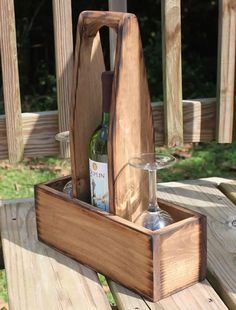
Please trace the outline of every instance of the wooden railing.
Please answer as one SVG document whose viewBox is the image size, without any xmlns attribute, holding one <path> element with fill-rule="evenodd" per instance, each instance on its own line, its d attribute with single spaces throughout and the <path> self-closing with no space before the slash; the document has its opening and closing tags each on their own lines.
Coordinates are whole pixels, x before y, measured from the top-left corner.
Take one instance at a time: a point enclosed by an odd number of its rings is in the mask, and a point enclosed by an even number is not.
<svg viewBox="0 0 236 310">
<path fill-rule="evenodd" d="M 236 136 L 236 115 L 234 111 L 235 53 L 236 32 L 236 9 L 235 0 L 219 0 L 218 55 L 217 89 L 216 98 L 189 100 L 182 101 L 181 29 L 180 0 L 162 0 L 162 7 L 163 71 L 163 83 L 164 103 L 153 103 L 153 113 L 156 136 L 156 145 L 165 145 L 171 146 L 180 145 L 184 142 L 207 142 L 213 140 L 223 143 L 230 143 Z M 73 50 L 71 6 L 71 0 L 53 0 L 53 8 L 57 86 L 58 101 L 58 111 L 31 113 L 21 113 L 20 91 L 17 58 L 15 21 L 13 0 L 0 0 L 0 44 L 4 98 L 5 115 L 0 116 L 0 159 L 8 158 L 12 162 L 20 161 L 23 157 L 60 154 L 65 157 L 69 156 L 68 146 L 63 145 L 59 146 L 54 137 L 60 131 L 69 130 L 69 107 L 72 82 Z M 127 11 L 127 0 L 109 0 L 109 10 Z M 110 55 L 112 65 L 116 41 L 115 34 L 110 30 Z"/>
</svg>

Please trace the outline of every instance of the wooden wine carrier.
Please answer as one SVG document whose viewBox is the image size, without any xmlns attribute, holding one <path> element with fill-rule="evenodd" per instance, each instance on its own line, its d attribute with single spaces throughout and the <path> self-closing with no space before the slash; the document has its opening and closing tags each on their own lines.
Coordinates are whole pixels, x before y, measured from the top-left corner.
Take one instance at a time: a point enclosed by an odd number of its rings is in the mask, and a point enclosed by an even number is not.
<svg viewBox="0 0 236 310">
<path fill-rule="evenodd" d="M 133 14 L 112 12 L 97 12 L 87 11 L 80 14 L 77 32 L 77 39 L 75 52 L 74 81 L 71 118 L 71 148 L 73 195 L 72 199 L 62 192 L 63 187 L 72 178 L 66 177 L 35 186 L 35 195 L 38 238 L 47 244 L 149 299 L 156 301 L 205 278 L 206 268 L 206 218 L 202 215 L 164 201 L 159 201 L 160 206 L 171 214 L 175 222 L 166 227 L 154 232 L 137 225 L 132 222 L 147 205 L 147 175 L 128 165 L 129 158 L 140 153 L 154 151 L 154 139 L 150 101 L 137 19 Z M 110 214 L 90 205 L 89 192 L 88 146 L 90 137 L 101 121 L 101 74 L 105 69 L 99 34 L 99 29 L 103 26 L 109 26 L 117 32 L 117 41 L 110 118 L 108 146 L 109 198 Z"/>
</svg>

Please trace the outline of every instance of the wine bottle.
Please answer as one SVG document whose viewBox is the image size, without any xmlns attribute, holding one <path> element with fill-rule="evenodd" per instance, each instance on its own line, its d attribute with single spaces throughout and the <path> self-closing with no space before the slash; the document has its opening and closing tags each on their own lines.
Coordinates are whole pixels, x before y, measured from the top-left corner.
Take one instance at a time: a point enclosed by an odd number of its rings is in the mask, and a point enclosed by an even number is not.
<svg viewBox="0 0 236 310">
<path fill-rule="evenodd" d="M 98 128 L 93 134 L 90 141 L 89 148 L 89 159 L 90 181 L 91 203 L 92 205 L 101 209 L 105 211 L 109 212 L 109 202 L 108 179 L 108 159 L 107 144 L 108 136 L 109 118 L 109 114 L 111 99 L 112 89 L 113 75 L 113 71 L 104 71 L 101 76 L 102 84 L 102 123 Z"/>
</svg>

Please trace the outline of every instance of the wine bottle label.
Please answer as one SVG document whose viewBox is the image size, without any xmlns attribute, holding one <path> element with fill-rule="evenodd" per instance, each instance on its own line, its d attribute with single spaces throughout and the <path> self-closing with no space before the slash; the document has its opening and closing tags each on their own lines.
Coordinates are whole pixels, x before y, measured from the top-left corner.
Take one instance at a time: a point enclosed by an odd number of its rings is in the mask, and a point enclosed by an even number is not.
<svg viewBox="0 0 236 310">
<path fill-rule="evenodd" d="M 108 180 L 108 167 L 107 163 L 103 163 L 95 161 L 89 159 L 90 180 L 91 200 L 92 205 L 97 207 L 105 211 L 109 212 L 109 201 Z"/>
</svg>

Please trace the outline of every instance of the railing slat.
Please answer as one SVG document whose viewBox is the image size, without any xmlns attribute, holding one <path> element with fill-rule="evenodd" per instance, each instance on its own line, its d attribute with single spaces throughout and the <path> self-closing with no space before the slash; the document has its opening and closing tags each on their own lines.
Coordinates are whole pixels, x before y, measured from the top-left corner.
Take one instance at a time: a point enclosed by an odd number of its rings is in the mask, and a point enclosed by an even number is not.
<svg viewBox="0 0 236 310">
<path fill-rule="evenodd" d="M 169 146 L 175 146 L 183 144 L 183 126 L 182 103 L 182 84 L 181 61 L 181 23 L 180 4 L 180 0 L 162 0 L 162 46 L 163 68 L 163 88 L 165 108 L 165 128 L 166 144 Z"/>
<path fill-rule="evenodd" d="M 232 142 L 233 126 L 234 100 L 234 90 L 235 68 L 235 54 L 236 32 L 236 5 L 235 0 L 219 0 L 219 9 L 218 44 L 218 59 L 217 90 L 217 141 L 220 143 L 228 143 Z"/>
<path fill-rule="evenodd" d="M 72 79 L 73 65 L 73 42 L 72 23 L 71 4 L 71 0 L 53 0 L 53 10 L 54 28 L 55 48 L 56 66 L 57 88 L 58 107 L 59 117 L 59 132 L 69 130 L 70 125 L 69 120 L 69 114 L 71 98 Z M 65 143 L 61 143 L 60 148 L 62 157 L 69 157 L 69 145 Z"/>
<path fill-rule="evenodd" d="M 24 143 L 25 147 L 25 156 L 35 156 L 54 155 L 59 153 L 58 143 L 54 138 L 58 130 L 58 111 L 45 111 L 47 112 L 27 113 L 22 113 Z M 216 113 L 216 98 L 203 98 L 205 99 L 185 100 L 183 103 L 184 133 L 184 143 L 199 142 L 208 142 L 215 139 Z M 152 111 L 153 115 L 155 134 L 155 140 L 156 146 L 163 146 L 164 142 L 164 111 L 163 102 L 153 103 Z M 0 117 L 0 159 L 6 159 L 7 155 L 6 134 L 5 119 L 4 115 Z"/>
<path fill-rule="evenodd" d="M 109 29 L 110 48 L 110 63 L 111 71 L 114 67 L 114 61 L 116 45 L 116 40 L 117 36 L 114 30 L 113 29 Z M 109 0 L 108 2 L 110 11 L 127 12 L 127 0 Z"/>
<path fill-rule="evenodd" d="M 7 142 L 8 148 L 8 157 L 11 162 L 17 162 L 22 159 L 24 150 L 23 145 L 21 112 L 20 89 L 19 83 L 18 62 L 17 57 L 16 36 L 15 23 L 14 4 L 13 0 L 0 0 L 0 45 L 2 69 L 3 88 L 4 98 L 4 102 L 6 117 Z"/>
</svg>

